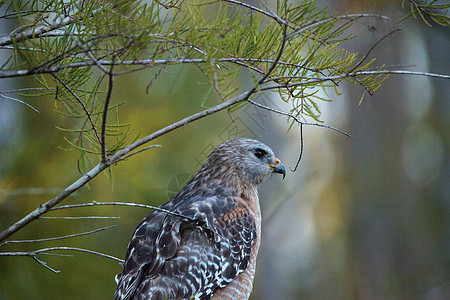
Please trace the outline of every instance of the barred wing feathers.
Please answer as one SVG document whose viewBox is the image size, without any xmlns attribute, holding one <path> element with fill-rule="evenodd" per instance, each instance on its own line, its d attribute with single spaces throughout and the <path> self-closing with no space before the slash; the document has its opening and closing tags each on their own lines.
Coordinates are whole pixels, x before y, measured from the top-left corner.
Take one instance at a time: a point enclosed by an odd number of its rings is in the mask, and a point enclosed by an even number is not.
<svg viewBox="0 0 450 300">
<path fill-rule="evenodd" d="M 243 203 L 241 197 L 224 195 L 204 197 L 188 191 L 184 196 L 183 201 L 179 201 L 178 196 L 161 207 L 170 210 L 184 218 L 156 210 L 149 214 L 137 227 L 128 248 L 123 272 L 118 275 L 118 287 L 114 299 L 210 299 L 217 289 L 225 286 L 246 269 L 249 262 L 253 246 L 257 235 L 255 218 Z M 211 194 L 204 191 L 200 195 Z"/>
</svg>

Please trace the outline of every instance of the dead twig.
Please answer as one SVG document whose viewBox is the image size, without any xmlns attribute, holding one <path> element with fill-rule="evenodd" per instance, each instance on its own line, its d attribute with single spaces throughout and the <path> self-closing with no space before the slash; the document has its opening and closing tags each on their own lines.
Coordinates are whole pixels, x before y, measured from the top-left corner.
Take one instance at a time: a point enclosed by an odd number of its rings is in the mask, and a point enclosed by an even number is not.
<svg viewBox="0 0 450 300">
<path fill-rule="evenodd" d="M 42 242 L 58 240 L 64 239 L 81 236 L 92 234 L 112 228 L 116 227 L 116 225 L 112 225 L 110 226 L 104 227 L 89 231 L 80 233 L 62 236 L 50 238 L 37 239 L 29 240 L 18 240 L 6 241 L 1 244 L 0 243 L 0 247 L 10 244 L 25 243 L 29 243 Z"/>
<path fill-rule="evenodd" d="M 46 262 L 39 260 L 36 256 L 40 254 L 42 255 L 65 256 L 69 256 L 67 255 L 61 254 L 47 253 L 53 251 L 62 251 L 60 250 L 69 251 L 76 251 L 88 253 L 108 258 L 122 263 L 125 261 L 110 255 L 91 250 L 81 248 L 71 247 L 48 247 L 50 248 L 45 248 L 37 250 L 26 252 L 0 252 L 0 256 L 25 256 L 30 257 L 38 263 L 44 267 L 55 273 L 61 272 L 52 268 L 48 266 Z"/>
</svg>

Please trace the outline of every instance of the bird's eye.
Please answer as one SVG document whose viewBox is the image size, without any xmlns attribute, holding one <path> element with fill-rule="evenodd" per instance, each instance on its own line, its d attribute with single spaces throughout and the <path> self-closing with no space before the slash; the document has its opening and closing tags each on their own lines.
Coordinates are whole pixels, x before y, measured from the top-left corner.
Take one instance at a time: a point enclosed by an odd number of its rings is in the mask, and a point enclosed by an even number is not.
<svg viewBox="0 0 450 300">
<path fill-rule="evenodd" d="M 254 154 L 258 159 L 262 159 L 267 153 L 265 150 L 258 148 L 254 150 Z"/>
</svg>

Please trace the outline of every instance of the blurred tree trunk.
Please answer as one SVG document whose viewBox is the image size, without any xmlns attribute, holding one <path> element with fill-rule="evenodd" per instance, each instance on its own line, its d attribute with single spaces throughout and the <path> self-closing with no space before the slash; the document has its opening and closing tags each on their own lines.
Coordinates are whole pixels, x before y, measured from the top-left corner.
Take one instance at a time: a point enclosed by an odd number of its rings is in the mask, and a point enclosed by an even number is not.
<svg viewBox="0 0 450 300">
<path fill-rule="evenodd" d="M 298 172 L 289 174 L 283 184 L 284 194 L 269 187 L 262 189 L 264 226 L 261 252 L 258 258 L 256 287 L 251 299 L 448 299 L 450 238 L 449 167 L 448 143 L 449 139 L 450 87 L 446 81 L 409 76 L 391 76 L 372 97 L 367 95 L 359 106 L 362 90 L 360 86 L 349 85 L 344 88 L 345 105 L 339 100 L 328 107 L 327 124 L 339 127 L 352 135 L 351 140 L 332 133 L 308 128 L 305 132 L 305 153 Z M 400 24 L 395 22 L 408 12 L 401 9 L 401 2 L 381 1 L 376 2 L 341 0 L 329 4 L 341 13 L 371 12 L 391 16 L 391 24 L 375 24 L 362 22 L 358 40 L 349 41 L 349 48 L 358 50 L 362 55 L 383 36 L 398 27 L 406 29 L 379 44 L 369 58 L 376 57 L 378 63 L 414 65 L 410 70 L 422 70 L 446 74 L 450 68 L 448 54 L 448 29 L 435 25 L 431 27 L 412 19 Z M 274 216 L 270 215 L 272 204 L 284 197 L 290 199 Z M 281 157 L 293 158 L 298 148 L 284 144 L 287 155 Z M 265 132 L 263 140 L 269 139 L 273 132 Z M 297 131 L 293 129 L 293 137 L 298 140 Z"/>
<path fill-rule="evenodd" d="M 360 94 L 359 89 L 350 89 L 349 100 L 348 130 L 352 135 L 352 139 L 342 143 L 343 170 L 342 185 L 349 180 L 350 197 L 347 224 L 349 242 L 348 246 L 349 278 L 353 278 L 354 297 L 358 299 L 442 299 L 447 298 L 448 266 L 448 235 L 448 207 L 444 195 L 448 193 L 448 163 L 448 155 L 444 155 L 439 148 L 448 131 L 436 124 L 448 124 L 448 97 L 450 90 L 445 82 L 403 76 L 389 78 L 373 97 L 366 97 L 359 107 L 356 102 Z M 394 36 L 395 42 L 383 43 L 373 54 L 379 61 L 398 62 L 405 64 L 417 64 L 417 68 L 427 69 L 427 60 L 432 60 L 430 68 L 434 72 L 448 72 L 448 55 L 443 53 L 443 45 L 448 44 L 448 36 L 436 33 L 445 30 L 437 26 L 430 28 L 422 24 L 408 24 L 408 31 Z M 437 170 L 428 170 L 431 156 L 431 163 L 442 160 L 442 154 L 446 160 L 444 164 L 436 164 Z M 387 5 L 381 13 L 393 16 L 400 15 Z M 416 160 L 409 159 L 411 153 Z"/>
</svg>

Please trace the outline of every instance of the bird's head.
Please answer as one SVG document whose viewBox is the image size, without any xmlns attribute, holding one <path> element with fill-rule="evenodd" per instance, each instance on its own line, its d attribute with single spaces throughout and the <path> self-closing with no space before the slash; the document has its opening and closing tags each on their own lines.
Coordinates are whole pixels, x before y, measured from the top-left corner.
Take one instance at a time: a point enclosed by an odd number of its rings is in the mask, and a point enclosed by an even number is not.
<svg viewBox="0 0 450 300">
<path fill-rule="evenodd" d="M 275 156 L 271 148 L 264 144 L 256 140 L 245 138 L 239 138 L 224 142 L 216 147 L 209 155 L 205 166 L 220 166 L 220 172 L 226 173 L 232 177 L 238 177 L 248 183 L 253 185 L 257 185 L 261 183 L 273 173 L 283 174 L 283 179 L 286 173 L 286 169 L 279 159 Z"/>
</svg>

